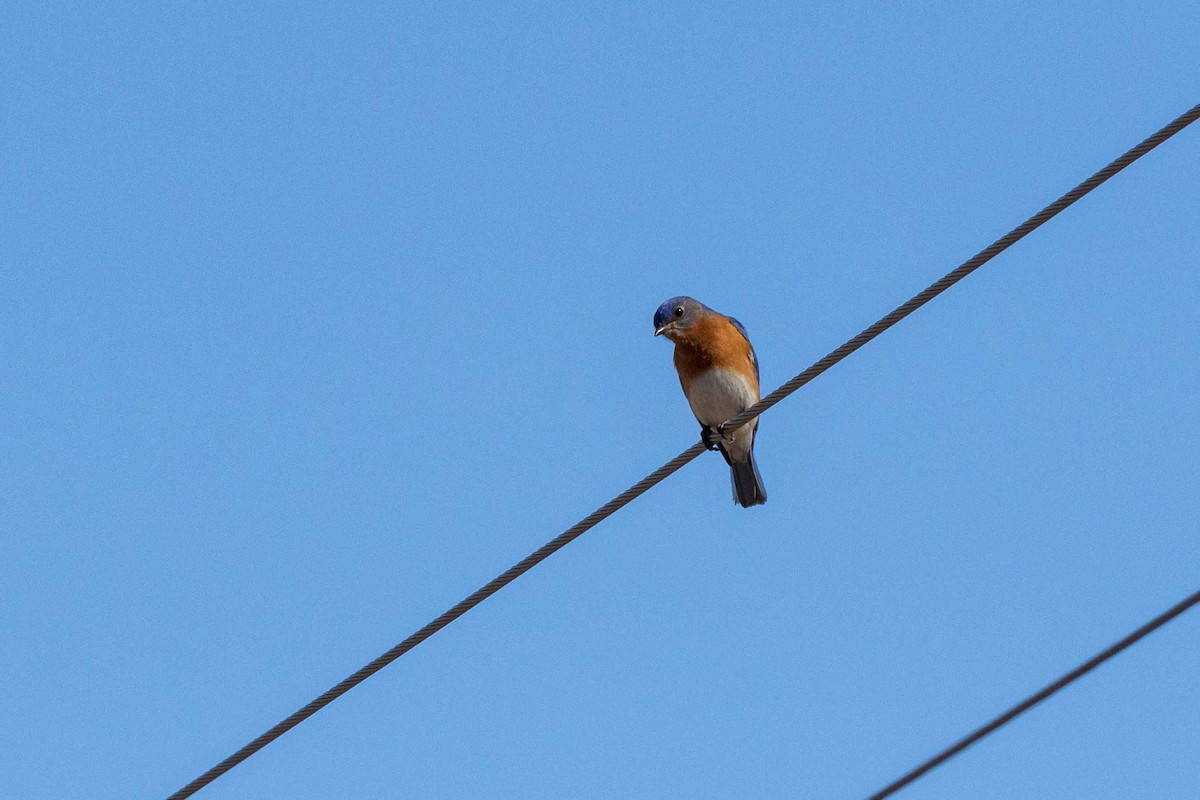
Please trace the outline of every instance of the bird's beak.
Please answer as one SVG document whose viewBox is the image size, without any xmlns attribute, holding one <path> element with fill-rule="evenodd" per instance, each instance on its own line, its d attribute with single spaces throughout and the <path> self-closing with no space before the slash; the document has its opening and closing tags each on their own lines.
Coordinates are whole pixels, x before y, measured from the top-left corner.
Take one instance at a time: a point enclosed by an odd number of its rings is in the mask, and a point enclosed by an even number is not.
<svg viewBox="0 0 1200 800">
<path fill-rule="evenodd" d="M 671 324 L 668 322 L 659 327 L 655 329 L 654 334 L 656 336 L 662 335 L 666 331 Z"/>
</svg>

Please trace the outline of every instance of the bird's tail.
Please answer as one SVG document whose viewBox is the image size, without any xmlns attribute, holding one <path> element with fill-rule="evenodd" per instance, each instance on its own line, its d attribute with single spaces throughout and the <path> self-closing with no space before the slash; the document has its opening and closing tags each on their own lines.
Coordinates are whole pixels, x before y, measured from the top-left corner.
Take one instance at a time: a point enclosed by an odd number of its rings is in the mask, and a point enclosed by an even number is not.
<svg viewBox="0 0 1200 800">
<path fill-rule="evenodd" d="M 750 449 L 746 461 L 737 461 L 727 457 L 730 466 L 734 501 L 746 508 L 756 505 L 765 504 L 767 495 L 754 458 L 753 449 Z"/>
</svg>

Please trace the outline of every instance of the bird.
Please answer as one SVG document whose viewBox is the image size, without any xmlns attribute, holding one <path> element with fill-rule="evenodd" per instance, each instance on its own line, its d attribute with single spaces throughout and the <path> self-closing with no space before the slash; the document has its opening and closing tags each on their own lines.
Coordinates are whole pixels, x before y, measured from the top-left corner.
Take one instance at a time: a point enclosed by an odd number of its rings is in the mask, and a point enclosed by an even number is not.
<svg viewBox="0 0 1200 800">
<path fill-rule="evenodd" d="M 691 297 L 678 296 L 661 303 L 654 315 L 654 336 L 662 335 L 674 343 L 674 364 L 685 396 L 701 428 L 703 442 L 708 449 L 720 451 L 730 468 L 734 502 L 746 508 L 766 503 L 767 497 L 755 460 L 753 449 L 758 423 L 756 418 L 730 434 L 722 434 L 717 428 L 760 399 L 759 363 L 744 326 L 734 318 L 715 311 Z"/>
</svg>

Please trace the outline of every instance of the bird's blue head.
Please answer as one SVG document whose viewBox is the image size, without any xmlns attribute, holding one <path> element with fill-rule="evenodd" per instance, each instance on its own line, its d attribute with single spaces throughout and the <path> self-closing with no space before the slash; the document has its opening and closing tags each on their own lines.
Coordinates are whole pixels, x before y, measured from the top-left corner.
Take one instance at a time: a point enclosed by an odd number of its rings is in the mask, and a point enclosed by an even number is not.
<svg viewBox="0 0 1200 800">
<path fill-rule="evenodd" d="M 677 296 L 669 299 L 659 306 L 654 316 L 654 334 L 671 336 L 674 332 L 687 329 L 699 318 L 709 311 L 707 307 L 692 298 L 684 296 Z"/>
</svg>

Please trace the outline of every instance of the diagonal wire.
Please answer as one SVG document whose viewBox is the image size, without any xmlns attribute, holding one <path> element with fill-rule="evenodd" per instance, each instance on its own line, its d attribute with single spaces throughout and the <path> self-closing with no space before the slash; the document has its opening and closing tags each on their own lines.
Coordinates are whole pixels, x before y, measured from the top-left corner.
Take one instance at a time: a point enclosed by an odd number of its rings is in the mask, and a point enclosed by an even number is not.
<svg viewBox="0 0 1200 800">
<path fill-rule="evenodd" d="M 1020 715 L 1137 642 L 1155 630 L 1169 622 L 1200 602 L 1200 591 L 1189 596 L 1122 639 L 1019 703 L 872 795 L 866 800 L 884 800 L 950 759 Z"/>
<path fill-rule="evenodd" d="M 789 380 L 768 395 L 721 426 L 723 432 L 733 431 L 745 424 L 824 372 L 1017 242 L 1116 174 L 1200 117 L 1199 103 L 1122 155 L 1001 238 L 805 370 Z"/>
<path fill-rule="evenodd" d="M 170 796 L 167 800 L 184 800 L 257 752 L 463 615 L 548 557 L 629 503 L 704 452 L 703 443 L 696 443 L 553 539 L 401 642 L 265 732 Z M 723 425 L 723 431 L 736 430 L 830 368 L 1025 236 L 1200 117 L 1200 108 L 1198 104 L 1134 147 L 1016 228 L 835 350 Z"/>
</svg>

